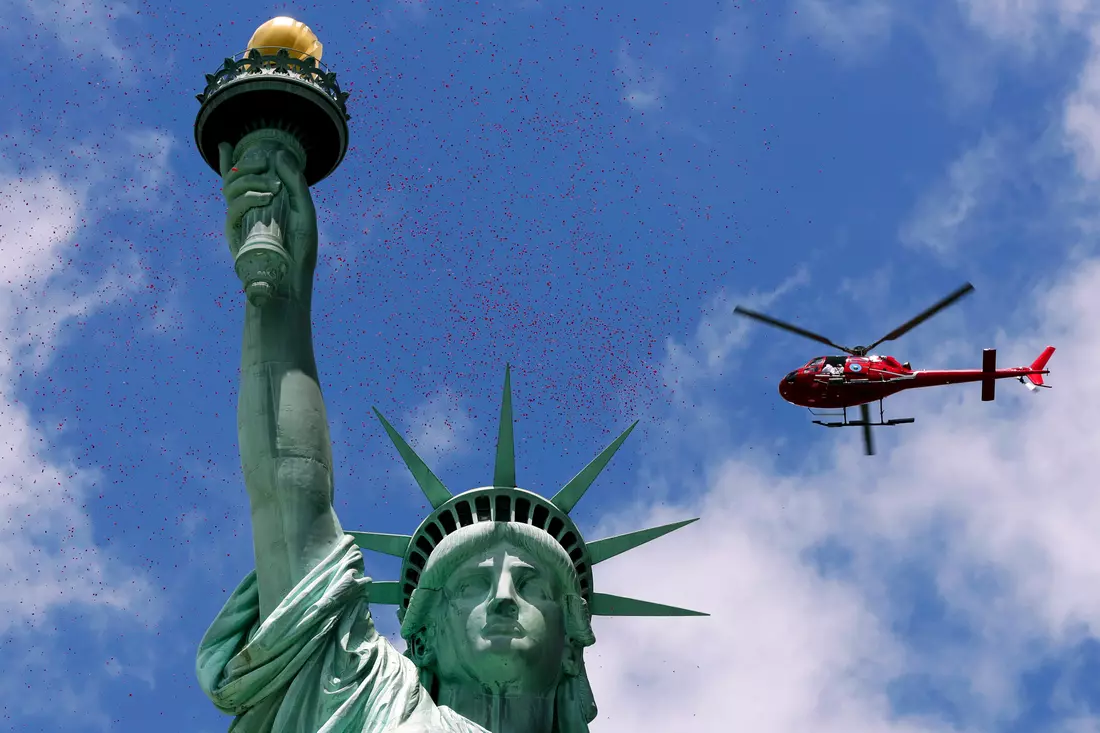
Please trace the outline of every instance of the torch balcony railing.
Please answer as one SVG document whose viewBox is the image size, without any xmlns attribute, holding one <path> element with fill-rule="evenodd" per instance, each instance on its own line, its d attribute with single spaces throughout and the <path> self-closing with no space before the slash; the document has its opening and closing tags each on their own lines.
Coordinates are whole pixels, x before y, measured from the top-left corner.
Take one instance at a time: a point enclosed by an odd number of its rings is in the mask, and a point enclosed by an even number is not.
<svg viewBox="0 0 1100 733">
<path fill-rule="evenodd" d="M 350 119 L 345 104 L 348 94 L 340 89 L 336 79 L 336 74 L 314 57 L 298 58 L 299 51 L 283 47 L 269 46 L 249 49 L 224 59 L 222 66 L 215 73 L 206 75 L 207 86 L 204 91 L 196 96 L 201 103 L 220 88 L 239 79 L 259 75 L 278 75 L 303 81 L 319 89 L 333 100 L 345 119 Z"/>
</svg>

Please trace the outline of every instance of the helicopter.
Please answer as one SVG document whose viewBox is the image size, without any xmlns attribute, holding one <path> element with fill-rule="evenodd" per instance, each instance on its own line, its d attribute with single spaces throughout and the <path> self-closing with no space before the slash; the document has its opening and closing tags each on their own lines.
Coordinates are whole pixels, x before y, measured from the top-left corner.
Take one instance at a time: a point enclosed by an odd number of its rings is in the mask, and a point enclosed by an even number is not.
<svg viewBox="0 0 1100 733">
<path fill-rule="evenodd" d="M 819 356 L 787 374 L 779 383 L 779 395 L 789 403 L 808 408 L 814 417 L 841 417 L 840 421 L 813 420 L 814 424 L 829 428 L 862 427 L 865 454 L 874 455 L 871 427 L 912 424 L 916 418 L 885 419 L 882 400 L 903 390 L 981 381 L 981 400 L 994 401 L 996 379 L 1015 378 L 1033 392 L 1049 387 L 1042 378 L 1050 371 L 1045 367 L 1056 349 L 1048 345 L 1030 366 L 997 369 L 995 349 L 983 349 L 982 368 L 965 370 L 914 370 L 909 362 L 901 362 L 892 356 L 876 355 L 869 353 L 883 342 L 895 340 L 973 291 L 975 287 L 968 283 L 868 346 L 844 347 L 821 335 L 737 305 L 735 313 L 818 342 L 840 351 L 843 355 Z M 879 402 L 879 422 L 871 422 L 870 404 Z M 859 406 L 860 420 L 848 419 L 848 408 Z"/>
</svg>

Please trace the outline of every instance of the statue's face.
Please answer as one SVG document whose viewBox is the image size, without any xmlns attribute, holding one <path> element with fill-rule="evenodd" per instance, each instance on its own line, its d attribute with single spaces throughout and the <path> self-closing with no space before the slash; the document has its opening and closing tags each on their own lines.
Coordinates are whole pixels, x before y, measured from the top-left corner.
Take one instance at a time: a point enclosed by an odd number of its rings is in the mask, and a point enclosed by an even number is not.
<svg viewBox="0 0 1100 733">
<path fill-rule="evenodd" d="M 266 138 L 251 141 L 243 152 L 234 154 L 240 156 L 234 165 L 251 167 L 258 163 L 267 163 L 266 175 L 277 178 L 276 165 L 277 156 L 281 153 L 285 153 L 291 168 L 300 172 L 304 170 L 304 161 L 300 158 L 300 154 L 291 149 L 286 142 L 277 138 Z"/>
<path fill-rule="evenodd" d="M 238 165 L 249 164 L 256 162 L 265 161 L 270 163 L 274 161 L 275 156 L 279 151 L 287 149 L 282 142 L 272 139 L 267 139 L 254 142 L 244 152 L 237 163 Z"/>
<path fill-rule="evenodd" d="M 501 692 L 530 693 L 546 692 L 554 689 L 561 675 L 565 641 L 564 619 L 560 603 L 561 591 L 552 575 L 540 569 L 535 561 L 509 543 L 501 542 L 485 554 L 470 558 L 449 577 L 443 588 L 445 610 L 436 621 L 436 673 L 443 681 L 453 684 L 475 684 Z"/>
</svg>

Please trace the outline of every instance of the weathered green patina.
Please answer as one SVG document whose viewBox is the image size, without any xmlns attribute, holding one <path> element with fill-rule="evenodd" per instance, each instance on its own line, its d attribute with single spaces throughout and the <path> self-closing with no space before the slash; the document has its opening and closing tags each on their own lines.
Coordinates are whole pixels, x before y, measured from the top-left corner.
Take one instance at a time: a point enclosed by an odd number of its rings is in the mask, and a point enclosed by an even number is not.
<svg viewBox="0 0 1100 733">
<path fill-rule="evenodd" d="M 243 156 L 228 143 L 218 147 L 228 209 L 227 235 L 234 258 L 242 245 L 241 223 L 247 212 L 285 196 L 281 243 L 286 252 L 286 268 L 269 297 L 245 301 L 238 427 L 243 474 L 250 502 L 256 567 L 234 592 L 201 641 L 196 668 L 201 687 L 220 709 L 234 716 L 233 733 L 468 733 L 584 733 L 597 712 L 582 653 L 594 642 L 591 615 L 701 615 L 691 611 L 595 592 L 591 566 L 688 524 L 677 523 L 588 543 L 568 515 L 633 428 L 627 430 L 549 500 L 516 486 L 510 381 L 506 375 L 493 485 L 453 495 L 382 416 L 377 415 L 434 510 L 411 536 L 344 531 L 335 513 L 331 445 L 311 337 L 311 299 L 317 251 L 317 224 L 301 154 L 274 134 Z M 400 580 L 374 583 L 365 574 L 361 547 L 403 558 Z M 400 654 L 374 627 L 371 605 L 396 605 L 407 652 Z"/>
</svg>

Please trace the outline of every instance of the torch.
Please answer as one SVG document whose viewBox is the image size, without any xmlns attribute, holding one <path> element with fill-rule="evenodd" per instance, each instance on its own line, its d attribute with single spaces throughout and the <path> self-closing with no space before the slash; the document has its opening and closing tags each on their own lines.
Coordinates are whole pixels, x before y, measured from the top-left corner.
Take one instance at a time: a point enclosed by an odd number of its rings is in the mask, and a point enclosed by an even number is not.
<svg viewBox="0 0 1100 733">
<path fill-rule="evenodd" d="M 304 24 L 288 17 L 277 17 L 258 27 L 245 51 L 226 59 L 215 73 L 206 76 L 206 89 L 196 96 L 201 105 L 194 127 L 196 144 L 205 161 L 219 175 L 219 145 L 226 142 L 232 146 L 234 166 L 254 156 L 266 156 L 272 161 L 274 152 L 284 150 L 301 164 L 308 186 L 312 186 L 332 173 L 342 161 L 348 147 L 347 93 L 340 90 L 334 73 L 321 64 L 322 46 L 314 33 Z M 250 303 L 259 307 L 278 291 L 291 262 L 283 241 L 289 205 L 285 188 L 266 206 L 249 209 L 241 223 L 241 245 L 235 257 L 235 269 Z"/>
</svg>

